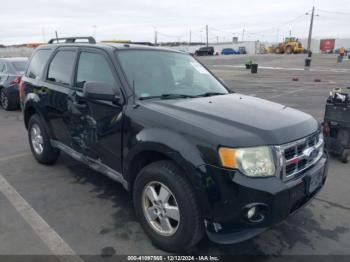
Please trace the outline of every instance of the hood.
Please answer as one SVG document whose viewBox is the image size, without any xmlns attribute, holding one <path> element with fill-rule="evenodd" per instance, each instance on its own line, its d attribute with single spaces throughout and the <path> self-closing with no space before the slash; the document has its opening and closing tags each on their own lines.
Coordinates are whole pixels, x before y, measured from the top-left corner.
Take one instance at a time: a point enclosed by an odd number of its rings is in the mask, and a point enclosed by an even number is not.
<svg viewBox="0 0 350 262">
<path fill-rule="evenodd" d="M 145 106 L 157 113 L 162 114 L 166 114 L 176 120 L 175 126 L 179 129 L 186 126 L 186 132 L 193 132 L 193 135 L 205 133 L 206 137 L 214 140 L 221 145 L 237 147 L 265 145 L 278 145 L 297 140 L 317 131 L 319 125 L 313 117 L 300 111 L 272 102 L 254 97 L 247 96 L 239 94 L 223 95 L 190 99 L 158 100 L 149 101 L 145 102 Z"/>
</svg>

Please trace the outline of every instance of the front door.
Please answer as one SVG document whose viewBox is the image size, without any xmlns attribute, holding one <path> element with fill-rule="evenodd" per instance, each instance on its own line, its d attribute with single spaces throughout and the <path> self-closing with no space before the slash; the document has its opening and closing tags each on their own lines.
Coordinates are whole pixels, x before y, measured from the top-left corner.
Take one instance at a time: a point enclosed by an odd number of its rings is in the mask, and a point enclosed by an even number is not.
<svg viewBox="0 0 350 262">
<path fill-rule="evenodd" d="M 74 149 L 94 160 L 99 161 L 108 166 L 121 173 L 122 149 L 122 135 L 123 115 L 122 106 L 111 102 L 89 99 L 83 97 L 83 87 L 85 82 L 104 82 L 114 86 L 117 90 L 121 88 L 113 65 L 109 58 L 104 51 L 91 48 L 80 49 L 78 58 L 76 72 L 74 88 L 76 89 L 74 101 L 68 108 L 74 113 L 70 123 L 70 127 Z"/>
</svg>

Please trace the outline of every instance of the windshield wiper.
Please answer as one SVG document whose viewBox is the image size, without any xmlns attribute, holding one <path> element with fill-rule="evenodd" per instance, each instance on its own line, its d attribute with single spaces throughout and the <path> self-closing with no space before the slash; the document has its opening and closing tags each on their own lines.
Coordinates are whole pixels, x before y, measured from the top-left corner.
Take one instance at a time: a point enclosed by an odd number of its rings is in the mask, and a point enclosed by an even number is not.
<svg viewBox="0 0 350 262">
<path fill-rule="evenodd" d="M 195 96 L 198 97 L 206 97 L 220 95 L 225 95 L 229 93 L 212 92 L 206 92 L 206 93 Z"/>
<path fill-rule="evenodd" d="M 188 95 L 184 94 L 161 94 L 163 95 L 151 96 L 141 97 L 138 99 L 143 100 L 144 100 L 156 98 L 165 99 L 170 99 L 187 98 L 194 98 L 195 96 Z"/>
</svg>

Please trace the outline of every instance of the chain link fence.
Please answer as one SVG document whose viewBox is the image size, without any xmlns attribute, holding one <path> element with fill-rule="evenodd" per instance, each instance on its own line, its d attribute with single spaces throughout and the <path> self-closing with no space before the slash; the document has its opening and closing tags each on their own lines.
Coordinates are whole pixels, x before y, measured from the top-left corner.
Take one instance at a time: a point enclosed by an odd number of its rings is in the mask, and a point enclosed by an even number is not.
<svg viewBox="0 0 350 262">
<path fill-rule="evenodd" d="M 30 57 L 34 49 L 33 48 L 23 47 L 6 47 L 4 48 L 0 48 L 0 56 L 1 58 L 10 57 Z"/>
</svg>

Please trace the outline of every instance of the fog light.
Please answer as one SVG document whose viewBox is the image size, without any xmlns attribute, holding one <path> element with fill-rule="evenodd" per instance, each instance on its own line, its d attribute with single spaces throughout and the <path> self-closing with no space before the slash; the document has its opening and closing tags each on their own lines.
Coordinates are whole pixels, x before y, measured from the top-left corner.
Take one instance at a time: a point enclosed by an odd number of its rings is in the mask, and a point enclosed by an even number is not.
<svg viewBox="0 0 350 262">
<path fill-rule="evenodd" d="M 253 208 L 248 209 L 247 214 L 247 218 L 250 219 L 254 217 L 256 213 L 256 207 L 251 207 Z"/>
<path fill-rule="evenodd" d="M 265 219 L 268 214 L 269 210 L 269 208 L 266 204 L 262 203 L 250 203 L 243 208 L 242 213 L 242 214 L 244 217 L 248 222 L 257 224 L 258 223 L 262 223 Z"/>
</svg>

